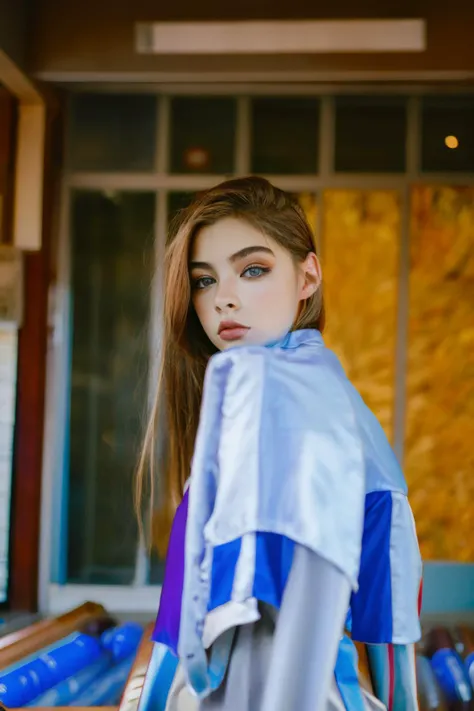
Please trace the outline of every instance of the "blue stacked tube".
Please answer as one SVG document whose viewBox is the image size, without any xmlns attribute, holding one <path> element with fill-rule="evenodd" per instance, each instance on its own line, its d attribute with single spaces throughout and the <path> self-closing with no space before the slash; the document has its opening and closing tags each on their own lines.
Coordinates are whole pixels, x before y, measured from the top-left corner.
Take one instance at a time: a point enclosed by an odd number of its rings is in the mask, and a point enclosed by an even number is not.
<svg viewBox="0 0 474 711">
<path fill-rule="evenodd" d="M 99 641 L 93 637 L 80 633 L 75 633 L 47 651 L 43 651 L 37 656 L 7 669 L 0 674 L 0 702 L 9 707 L 19 707 L 27 704 L 44 692 L 94 661 L 101 655 L 102 651 Z"/>
<path fill-rule="evenodd" d="M 84 698 L 85 694 L 92 699 L 90 705 L 110 704 L 121 693 L 143 633 L 142 627 L 138 623 L 128 622 L 106 630 L 99 637 L 78 632 L 0 672 L 0 702 L 11 709 L 23 706 L 45 706 L 86 705 L 81 702 L 77 704 L 77 698 Z"/>
</svg>

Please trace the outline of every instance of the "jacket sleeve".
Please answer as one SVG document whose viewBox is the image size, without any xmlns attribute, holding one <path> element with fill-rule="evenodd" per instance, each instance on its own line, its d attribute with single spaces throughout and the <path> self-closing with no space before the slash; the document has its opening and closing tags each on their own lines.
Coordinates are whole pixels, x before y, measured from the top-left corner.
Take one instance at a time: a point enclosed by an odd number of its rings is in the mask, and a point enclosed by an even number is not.
<svg viewBox="0 0 474 711">
<path fill-rule="evenodd" d="M 404 645 L 417 642 L 421 635 L 419 616 L 421 597 L 422 566 L 413 517 L 407 498 L 403 493 L 392 491 L 374 491 L 366 495 L 364 527 L 358 591 L 351 597 L 352 639 L 369 644 L 389 644 Z"/>
</svg>

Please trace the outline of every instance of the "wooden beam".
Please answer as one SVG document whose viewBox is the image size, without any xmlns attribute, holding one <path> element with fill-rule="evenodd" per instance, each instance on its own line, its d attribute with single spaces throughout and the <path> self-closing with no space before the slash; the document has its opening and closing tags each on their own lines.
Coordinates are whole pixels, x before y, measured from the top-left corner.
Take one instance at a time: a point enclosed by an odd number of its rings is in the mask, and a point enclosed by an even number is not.
<svg viewBox="0 0 474 711">
<path fill-rule="evenodd" d="M 51 251 L 54 205 L 59 170 L 56 144 L 61 142 L 61 114 L 53 109 L 45 116 L 45 158 L 40 177 L 46 188 L 42 196 L 41 213 L 41 249 L 24 253 L 24 317 L 18 340 L 17 408 L 15 432 L 13 489 L 11 527 L 11 559 L 9 600 L 12 610 L 33 611 L 37 610 L 41 487 L 46 374 L 46 359 L 48 335 L 48 290 L 52 275 Z"/>
<path fill-rule="evenodd" d="M 35 103 L 42 102 L 43 98 L 41 93 L 34 82 L 26 75 L 21 70 L 5 52 L 0 49 L 0 82 L 9 92 L 20 100 L 27 103 Z"/>
<path fill-rule="evenodd" d="M 41 246 L 43 202 L 43 181 L 45 138 L 46 106 L 43 101 L 32 104 L 21 102 L 19 106 L 19 114 L 17 138 L 17 150 L 15 176 L 14 220 L 13 225 L 13 244 L 18 248 L 24 250 L 39 250 Z"/>
<path fill-rule="evenodd" d="M 0 82 L 19 102 L 17 127 L 13 232 L 13 244 L 22 250 L 39 250 L 41 246 L 43 191 L 43 173 L 46 120 L 46 99 L 35 82 L 22 71 L 4 51 L 0 49 Z"/>
</svg>

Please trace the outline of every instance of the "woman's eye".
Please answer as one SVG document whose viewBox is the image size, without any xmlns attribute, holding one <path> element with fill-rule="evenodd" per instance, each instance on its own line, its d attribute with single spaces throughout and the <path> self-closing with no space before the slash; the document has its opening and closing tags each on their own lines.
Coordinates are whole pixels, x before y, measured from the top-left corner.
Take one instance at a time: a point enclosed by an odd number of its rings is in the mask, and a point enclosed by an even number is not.
<svg viewBox="0 0 474 711">
<path fill-rule="evenodd" d="M 204 277 L 196 278 L 193 282 L 193 288 L 196 289 L 204 289 L 210 286 L 214 283 L 215 280 L 211 277 L 207 276 L 202 276 Z"/>
<path fill-rule="evenodd" d="M 250 266 L 245 269 L 242 275 L 251 278 L 257 278 L 269 272 L 269 268 L 258 266 Z"/>
</svg>

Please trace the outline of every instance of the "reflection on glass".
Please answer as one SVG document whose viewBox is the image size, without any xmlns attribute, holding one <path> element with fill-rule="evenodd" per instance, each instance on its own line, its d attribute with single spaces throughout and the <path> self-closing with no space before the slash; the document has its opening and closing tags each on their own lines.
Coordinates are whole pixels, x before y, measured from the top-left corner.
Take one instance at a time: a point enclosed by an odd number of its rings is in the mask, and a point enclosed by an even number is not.
<svg viewBox="0 0 474 711">
<path fill-rule="evenodd" d="M 172 100 L 171 117 L 171 173 L 206 173 L 225 174 L 232 173 L 234 169 L 235 135 L 236 129 L 236 102 L 234 98 L 179 97 Z"/>
<path fill-rule="evenodd" d="M 406 470 L 423 558 L 474 561 L 473 523 L 474 519 L 474 453 L 473 444 L 474 396 L 474 188 L 462 188 L 417 186 L 412 194 L 411 251 L 406 439 L 405 452 Z"/>
<path fill-rule="evenodd" d="M 474 97 L 444 96 L 432 96 L 423 99 L 422 108 L 422 171 L 446 172 L 459 171 L 470 172 L 474 171 Z"/>
<path fill-rule="evenodd" d="M 322 249 L 323 279 L 327 318 L 326 342 L 339 356 L 349 378 L 382 424 L 388 437 L 392 440 L 397 297 L 398 251 L 400 228 L 400 205 L 398 192 L 385 190 L 329 190 L 324 193 Z"/>
<path fill-rule="evenodd" d="M 142 419 L 146 405 L 148 352 L 147 324 L 153 260 L 154 193 L 125 192 L 109 193 L 78 191 L 73 196 L 72 223 L 72 263 L 73 331 L 70 418 L 68 577 L 69 581 L 129 584 L 133 578 L 137 539 L 132 500 L 132 484 L 140 440 Z"/>
<path fill-rule="evenodd" d="M 93 93 L 95 94 L 77 94 L 72 99 L 68 158 L 69 166 L 73 169 L 87 171 L 149 171 L 153 169 L 156 150 L 156 128 L 157 116 L 155 96 L 136 94 L 125 94 L 117 95 Z"/>
<path fill-rule="evenodd" d="M 252 100 L 252 143 L 251 168 L 254 173 L 267 174 L 309 174 L 318 172 L 319 120 L 319 99 L 311 97 L 265 97 Z"/>
<path fill-rule="evenodd" d="M 403 98 L 375 96 L 371 97 L 336 97 L 335 134 L 335 170 L 343 172 L 403 172 L 405 167 L 406 127 L 407 119 L 406 102 Z"/>
</svg>

